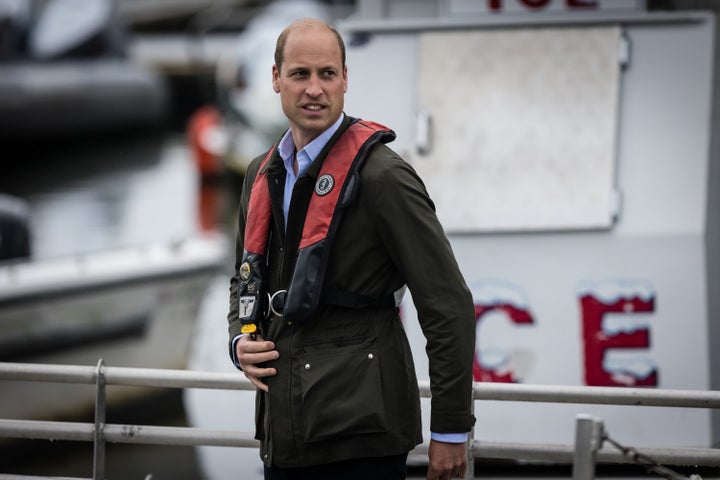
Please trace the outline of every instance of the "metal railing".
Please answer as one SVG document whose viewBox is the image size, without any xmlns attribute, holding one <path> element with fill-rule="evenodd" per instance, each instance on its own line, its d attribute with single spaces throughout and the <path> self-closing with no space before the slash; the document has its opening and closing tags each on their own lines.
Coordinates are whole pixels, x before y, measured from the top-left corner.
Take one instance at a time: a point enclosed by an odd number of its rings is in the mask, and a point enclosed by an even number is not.
<svg viewBox="0 0 720 480">
<path fill-rule="evenodd" d="M 0 419 L 0 437 L 32 439 L 45 439 L 94 442 L 93 480 L 105 479 L 105 443 L 117 443 L 190 446 L 215 446 L 257 448 L 259 444 L 249 432 L 182 427 L 106 424 L 105 419 L 105 391 L 107 385 L 168 388 L 194 388 L 255 391 L 255 387 L 241 375 L 234 373 L 133 368 L 106 366 L 101 359 L 96 366 L 50 365 L 0 362 L 0 380 L 89 384 L 95 385 L 95 423 Z M 706 467 L 720 467 L 720 449 L 706 448 L 645 448 L 641 456 L 635 450 L 611 448 L 618 445 L 604 433 L 601 420 L 579 414 L 576 420 L 575 445 L 548 445 L 479 441 L 471 437 L 469 441 L 469 459 L 466 479 L 474 478 L 474 460 L 482 458 L 568 463 L 573 465 L 573 477 L 577 480 L 593 479 L 595 463 L 640 463 L 652 459 L 654 464 L 691 465 Z M 553 386 L 495 383 L 477 383 L 474 387 L 474 400 L 621 405 L 720 409 L 720 391 L 600 387 Z M 430 398 L 429 382 L 419 382 L 421 398 Z M 426 455 L 428 444 L 417 446 L 413 453 Z M 606 440 L 614 445 L 603 445 Z"/>
</svg>

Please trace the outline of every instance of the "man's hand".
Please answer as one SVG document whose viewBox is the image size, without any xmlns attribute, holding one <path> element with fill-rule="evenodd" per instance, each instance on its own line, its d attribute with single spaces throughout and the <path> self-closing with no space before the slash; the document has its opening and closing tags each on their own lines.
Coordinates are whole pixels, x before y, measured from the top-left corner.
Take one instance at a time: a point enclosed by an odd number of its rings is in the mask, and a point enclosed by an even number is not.
<svg viewBox="0 0 720 480">
<path fill-rule="evenodd" d="M 464 478 L 467 467 L 467 450 L 466 443 L 448 443 L 431 440 L 428 453 L 429 459 L 429 464 L 427 476 L 427 480 L 449 480 L 453 478 Z"/>
<path fill-rule="evenodd" d="M 236 341 L 236 356 L 242 370 L 246 377 L 259 389 L 268 392 L 269 390 L 268 386 L 262 382 L 261 378 L 277 375 L 277 370 L 274 368 L 262 368 L 257 366 L 259 364 L 277 359 L 279 354 L 275 347 L 273 342 L 265 341 L 259 334 L 254 341 L 249 336 L 245 336 Z"/>
</svg>

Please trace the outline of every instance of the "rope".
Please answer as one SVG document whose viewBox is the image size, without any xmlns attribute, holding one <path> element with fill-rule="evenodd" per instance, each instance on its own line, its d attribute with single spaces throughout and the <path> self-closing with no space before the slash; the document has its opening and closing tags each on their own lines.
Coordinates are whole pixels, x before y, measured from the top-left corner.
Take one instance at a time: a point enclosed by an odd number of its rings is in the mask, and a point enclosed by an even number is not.
<svg viewBox="0 0 720 480">
<path fill-rule="evenodd" d="M 625 457 L 637 465 L 641 466 L 649 473 L 653 473 L 669 480 L 703 480 L 700 475 L 694 474 L 689 477 L 680 474 L 671 469 L 660 464 L 656 460 L 649 456 L 640 452 L 634 448 L 625 446 L 614 440 L 604 433 L 603 439 L 622 452 Z"/>
</svg>

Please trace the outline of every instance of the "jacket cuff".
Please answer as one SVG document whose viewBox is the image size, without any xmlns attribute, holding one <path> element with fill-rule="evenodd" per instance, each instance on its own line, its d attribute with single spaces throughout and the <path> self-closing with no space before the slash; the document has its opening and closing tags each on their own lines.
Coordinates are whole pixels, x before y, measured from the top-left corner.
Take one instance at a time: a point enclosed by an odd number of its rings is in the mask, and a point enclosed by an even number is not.
<svg viewBox="0 0 720 480">
<path fill-rule="evenodd" d="M 431 413 L 430 431 L 438 434 L 453 433 L 458 433 L 469 432 L 473 428 L 476 418 L 472 415 L 450 415 Z"/>
</svg>

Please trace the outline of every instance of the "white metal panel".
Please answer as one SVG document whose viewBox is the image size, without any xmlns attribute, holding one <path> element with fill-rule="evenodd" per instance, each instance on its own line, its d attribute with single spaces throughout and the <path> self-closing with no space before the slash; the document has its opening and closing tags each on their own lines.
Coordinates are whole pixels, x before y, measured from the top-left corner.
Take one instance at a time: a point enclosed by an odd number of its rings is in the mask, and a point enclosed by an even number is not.
<svg viewBox="0 0 720 480">
<path fill-rule="evenodd" d="M 609 227 L 612 222 L 612 194 L 616 143 L 620 29 L 616 27 L 597 27 L 438 32 L 420 34 L 418 103 L 431 117 L 431 150 L 426 154 L 413 155 L 412 161 L 436 202 L 439 217 L 448 231 L 515 231 Z"/>
<path fill-rule="evenodd" d="M 671 24 L 661 26 L 637 26 L 627 30 L 632 52 L 632 60 L 622 80 L 618 161 L 618 181 L 623 197 L 622 215 L 615 231 L 622 235 L 656 235 L 701 234 L 705 228 L 711 117 L 713 65 L 713 29 L 712 17 L 708 16 L 706 22 Z"/>
</svg>

